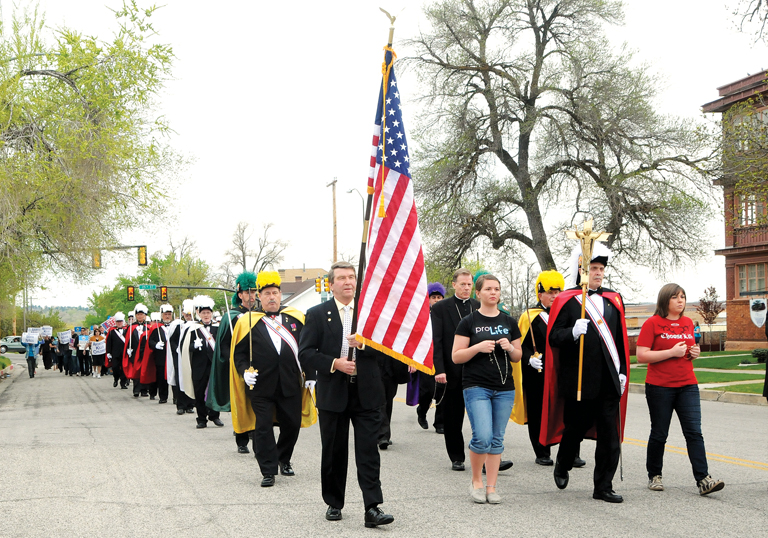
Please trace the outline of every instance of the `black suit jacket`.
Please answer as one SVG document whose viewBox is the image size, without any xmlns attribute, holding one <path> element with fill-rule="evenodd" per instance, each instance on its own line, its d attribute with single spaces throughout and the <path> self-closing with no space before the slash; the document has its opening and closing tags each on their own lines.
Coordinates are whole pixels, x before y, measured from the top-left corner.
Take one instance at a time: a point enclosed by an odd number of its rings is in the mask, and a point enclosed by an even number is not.
<svg viewBox="0 0 768 538">
<path fill-rule="evenodd" d="M 331 299 L 308 310 L 300 340 L 299 358 L 304 371 L 317 371 L 316 401 L 318 409 L 335 412 L 344 412 L 348 403 L 348 385 L 350 376 L 338 371 L 331 373 L 331 368 L 334 359 L 340 357 L 343 332 L 343 325 L 335 301 Z M 385 401 L 384 391 L 377 359 L 380 354 L 369 347 L 363 351 L 357 350 L 357 380 L 360 403 L 364 409 L 373 409 L 384 405 Z"/>
<path fill-rule="evenodd" d="M 234 360 L 235 366 L 241 377 L 250 366 L 250 360 L 251 344 L 253 351 L 253 366 L 257 369 L 259 374 L 252 392 L 254 396 L 270 397 L 275 394 L 279 382 L 283 395 L 290 396 L 298 394 L 303 387 L 303 380 L 294 355 L 287 343 L 281 343 L 281 350 L 278 355 L 265 323 L 262 318 L 253 328 L 250 333 L 251 343 L 246 336 L 235 346 Z M 283 326 L 287 328 L 298 343 L 303 327 L 300 321 L 293 317 L 283 313 Z"/>
<path fill-rule="evenodd" d="M 581 306 L 574 296 L 563 304 L 556 318 L 550 320 L 551 328 L 549 334 L 550 345 L 559 349 L 559 360 L 558 383 L 563 397 L 575 399 L 577 394 L 579 351 L 579 339 L 573 339 L 572 329 L 577 319 L 581 319 Z M 590 321 L 584 340 L 584 348 L 582 382 L 582 399 L 594 399 L 599 396 L 604 375 L 610 376 L 617 398 L 621 396 L 620 382 L 612 359 L 595 326 L 594 322 Z M 622 313 L 608 300 L 604 299 L 604 317 L 613 337 L 619 356 L 621 373 L 627 376 L 622 323 L 620 317 Z"/>
<path fill-rule="evenodd" d="M 109 331 L 106 341 L 106 347 L 107 353 L 111 355 L 113 363 L 122 367 L 122 357 L 125 344 L 124 340 L 126 327 L 119 329 L 115 327 Z M 124 338 L 120 338 L 119 334 L 122 334 Z"/>
<path fill-rule="evenodd" d="M 166 336 L 166 332 L 162 326 L 156 326 L 150 333 L 148 339 L 148 346 L 151 348 L 152 356 L 156 366 L 159 365 L 165 364 L 166 360 L 166 349 L 169 349 L 170 344 L 169 343 L 170 334 Z M 162 350 L 158 350 L 156 346 L 159 341 L 165 342 L 165 346 Z M 169 329 L 169 333 L 173 333 Z"/>
<path fill-rule="evenodd" d="M 204 378 L 209 378 L 213 355 L 213 351 L 206 341 L 199 327 L 192 331 L 192 333 L 185 336 L 188 340 L 190 361 L 193 382 L 196 382 Z M 218 333 L 218 324 L 212 324 L 208 329 L 214 341 Z M 202 349 L 195 348 L 194 342 L 198 338 L 203 339 Z"/>
<path fill-rule="evenodd" d="M 452 387 L 461 385 L 463 365 L 453 363 L 452 352 L 456 329 L 461 319 L 454 296 L 436 302 L 431 308 L 431 319 L 433 331 L 433 355 L 435 375 L 446 374 L 448 385 Z M 469 298 L 472 310 L 477 310 L 480 306 L 479 301 Z"/>
</svg>

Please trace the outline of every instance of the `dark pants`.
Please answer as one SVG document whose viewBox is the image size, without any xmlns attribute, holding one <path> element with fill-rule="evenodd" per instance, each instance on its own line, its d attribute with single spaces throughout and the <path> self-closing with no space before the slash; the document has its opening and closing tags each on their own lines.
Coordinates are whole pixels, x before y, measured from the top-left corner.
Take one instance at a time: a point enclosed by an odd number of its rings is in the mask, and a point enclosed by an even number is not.
<svg viewBox="0 0 768 538">
<path fill-rule="evenodd" d="M 546 458 L 550 457 L 550 448 L 541 444 L 539 440 L 540 431 L 544 390 L 544 374 L 535 372 L 531 373 L 525 371 L 523 379 L 523 385 L 526 402 L 526 408 L 528 432 L 531 445 L 537 458 Z"/>
<path fill-rule="evenodd" d="M 646 397 L 651 419 L 651 430 L 647 447 L 647 457 L 646 466 L 649 478 L 662 474 L 663 457 L 673 410 L 677 414 L 686 442 L 687 450 L 694 477 L 698 481 L 706 477 L 709 473 L 703 436 L 701 432 L 701 414 L 700 397 L 698 385 L 688 385 L 680 387 L 665 387 L 646 384 Z"/>
<path fill-rule="evenodd" d="M 207 424 L 207 421 L 219 418 L 220 414 L 218 411 L 213 411 L 206 406 L 205 397 L 208 384 L 208 376 L 203 376 L 205 377 L 193 380 L 194 390 L 195 396 L 194 403 L 197 413 L 197 424 Z"/>
<path fill-rule="evenodd" d="M 279 382 L 275 392 L 271 397 L 259 396 L 252 396 L 250 401 L 256 417 L 256 426 L 254 432 L 254 450 L 262 475 L 276 475 L 278 471 L 278 463 L 286 463 L 290 462 L 295 445 L 298 439 L 301 425 L 302 397 L 301 392 L 290 396 L 283 395 Z M 276 443 L 273 425 L 273 416 L 278 421 L 280 432 Z"/>
<path fill-rule="evenodd" d="M 446 449 L 449 457 L 452 462 L 456 461 L 465 462 L 465 444 L 462 431 L 465 413 L 464 398 L 461 383 L 454 385 L 446 385 L 444 398 L 442 404 L 443 410 L 444 436 Z"/>
<path fill-rule="evenodd" d="M 235 439 L 237 447 L 247 447 L 249 440 L 251 437 L 250 432 L 238 433 L 235 432 Z M 256 451 L 255 442 L 254 443 L 254 452 Z"/>
<path fill-rule="evenodd" d="M 620 451 L 620 447 L 618 427 L 618 418 L 620 398 L 616 395 L 603 395 L 595 399 L 583 400 L 579 402 L 574 399 L 566 399 L 563 413 L 564 431 L 557 457 L 560 467 L 565 470 L 571 470 L 574 458 L 578 455 L 580 444 L 586 433 L 594 424 L 597 436 L 595 454 L 594 491 L 612 491 L 612 480 L 618 466 Z"/>
<path fill-rule="evenodd" d="M 120 358 L 116 359 L 112 358 L 112 369 L 114 381 L 119 383 L 122 388 L 128 385 L 128 380 L 125 375 L 121 364 L 119 364 Z"/>
<path fill-rule="evenodd" d="M 419 403 L 417 407 L 417 415 L 422 418 L 426 419 L 427 413 L 434 399 L 442 404 L 441 399 L 445 388 L 445 384 L 437 383 L 434 380 L 434 376 L 426 374 L 422 372 L 417 372 L 419 379 Z M 435 428 L 443 428 L 443 406 L 437 404 L 433 424 Z"/>
<path fill-rule="evenodd" d="M 380 427 L 378 432 L 377 439 L 377 444 L 387 443 L 391 441 L 391 430 L 390 426 L 393 407 L 393 401 L 397 393 L 398 387 L 397 381 L 393 378 L 383 376 L 382 380 L 385 392 L 385 405 L 381 409 Z"/>
<path fill-rule="evenodd" d="M 29 377 L 32 378 L 34 377 L 36 368 L 36 358 L 34 357 L 27 357 L 27 362 Z"/>
<path fill-rule="evenodd" d="M 147 385 L 146 386 L 151 397 L 159 396 L 160 401 L 167 401 L 168 397 L 168 384 L 165 378 L 166 372 L 166 367 L 165 362 L 157 363 L 156 361 L 155 366 L 156 381 Z"/>
<path fill-rule="evenodd" d="M 137 377 L 132 379 L 133 391 L 133 395 L 136 396 L 143 392 L 145 393 L 147 392 L 147 388 L 140 383 L 140 377 Z"/>
<path fill-rule="evenodd" d="M 324 502 L 332 507 L 342 509 L 344 505 L 348 462 L 349 430 L 350 420 L 354 429 L 354 445 L 358 482 L 366 509 L 382 503 L 383 499 L 379 477 L 380 469 L 380 457 L 376 441 L 380 423 L 380 408 L 364 409 L 360 402 L 356 383 L 348 383 L 349 394 L 347 408 L 342 412 L 319 410 L 319 419 L 322 449 L 321 464 L 321 485 Z"/>
</svg>

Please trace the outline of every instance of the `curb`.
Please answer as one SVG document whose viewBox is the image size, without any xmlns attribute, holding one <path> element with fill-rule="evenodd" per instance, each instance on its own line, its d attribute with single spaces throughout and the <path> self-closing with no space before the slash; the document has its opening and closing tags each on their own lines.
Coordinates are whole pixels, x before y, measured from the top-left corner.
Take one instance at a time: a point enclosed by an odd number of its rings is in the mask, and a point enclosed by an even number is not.
<svg viewBox="0 0 768 538">
<path fill-rule="evenodd" d="M 764 396 L 756 394 L 738 393 L 721 391 L 709 389 L 700 389 L 700 400 L 708 401 L 712 401 L 750 405 L 768 406 L 768 401 Z M 629 383 L 629 391 L 632 393 L 645 394 L 645 384 L 635 383 Z"/>
</svg>

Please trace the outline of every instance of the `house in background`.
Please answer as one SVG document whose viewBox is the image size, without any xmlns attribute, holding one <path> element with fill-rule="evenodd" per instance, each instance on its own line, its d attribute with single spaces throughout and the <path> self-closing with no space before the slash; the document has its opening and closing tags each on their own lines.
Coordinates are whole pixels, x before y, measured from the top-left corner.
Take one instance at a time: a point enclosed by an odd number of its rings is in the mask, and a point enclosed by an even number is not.
<svg viewBox="0 0 768 538">
<path fill-rule="evenodd" d="M 748 350 L 767 346 L 764 328 L 757 327 L 752 321 L 750 315 L 750 299 L 768 297 L 766 286 L 766 277 L 768 273 L 768 228 L 766 224 L 766 200 L 751 196 L 738 196 L 735 191 L 736 179 L 725 174 L 714 183 L 724 188 L 725 246 L 714 253 L 725 257 L 726 277 L 726 305 L 728 316 L 726 350 Z M 705 113 L 725 113 L 734 106 L 757 96 L 768 96 L 768 87 L 765 70 L 718 88 L 720 98 L 702 106 Z M 768 121 L 768 107 L 761 106 L 757 110 L 762 121 Z M 761 111 L 766 111 L 765 120 Z"/>
</svg>

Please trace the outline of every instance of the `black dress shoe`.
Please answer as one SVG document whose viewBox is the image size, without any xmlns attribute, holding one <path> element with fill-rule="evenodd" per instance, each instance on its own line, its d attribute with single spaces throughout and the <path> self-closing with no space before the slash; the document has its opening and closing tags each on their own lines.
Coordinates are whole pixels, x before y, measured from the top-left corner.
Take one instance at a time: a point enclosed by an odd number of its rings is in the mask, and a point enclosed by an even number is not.
<svg viewBox="0 0 768 538">
<path fill-rule="evenodd" d="M 157 398 L 154 396 L 150 396 L 150 400 L 154 400 Z"/>
<path fill-rule="evenodd" d="M 270 487 L 274 486 L 275 482 L 275 480 L 274 475 L 264 475 L 261 483 L 261 487 Z"/>
<path fill-rule="evenodd" d="M 544 456 L 546 457 L 538 457 L 535 459 L 535 463 L 539 465 L 546 466 L 551 466 L 554 464 L 553 460 L 549 457 Z"/>
<path fill-rule="evenodd" d="M 586 465 L 586 461 L 577 456 L 574 460 L 572 466 L 576 468 L 580 468 L 585 466 Z"/>
<path fill-rule="evenodd" d="M 243 454 L 248 454 L 249 452 L 249 450 L 247 446 L 238 446 L 238 453 Z"/>
<path fill-rule="evenodd" d="M 224 423 L 219 419 L 221 418 L 213 418 L 212 421 L 215 425 L 219 427 L 223 427 L 224 425 Z"/>
<path fill-rule="evenodd" d="M 465 470 L 465 466 L 464 462 L 459 461 L 455 461 L 453 462 L 452 463 L 452 470 L 455 471 L 463 471 Z"/>
<path fill-rule="evenodd" d="M 113 383 L 113 387 L 117 387 L 117 385 L 118 383 L 116 379 Z"/>
<path fill-rule="evenodd" d="M 510 460 L 502 460 L 499 467 L 499 471 L 505 471 L 509 469 L 513 466 L 513 462 Z"/>
<path fill-rule="evenodd" d="M 421 429 L 429 429 L 429 427 L 428 422 L 426 418 L 427 417 L 417 416 L 417 420 L 418 424 L 423 428 Z"/>
<path fill-rule="evenodd" d="M 337 521 L 342 519 L 342 514 L 341 509 L 329 506 L 326 512 L 325 518 L 330 521 Z"/>
<path fill-rule="evenodd" d="M 185 409 L 185 411 L 186 413 L 191 414 L 195 413 L 195 409 L 193 408 L 189 408 Z"/>
<path fill-rule="evenodd" d="M 380 525 L 384 525 L 392 523 L 394 519 L 393 515 L 385 514 L 379 507 L 373 507 L 366 510 L 364 519 L 366 528 L 374 528 Z"/>
<path fill-rule="evenodd" d="M 387 450 L 389 445 L 393 444 L 388 440 L 380 440 L 378 443 L 379 449 L 382 450 Z"/>
<path fill-rule="evenodd" d="M 196 428 L 198 429 L 202 429 L 207 427 L 207 423 L 197 423 Z"/>
<path fill-rule="evenodd" d="M 593 491 L 593 499 L 602 500 L 606 502 L 613 503 L 623 503 L 623 497 L 617 494 L 612 490 L 608 491 Z"/>
<path fill-rule="evenodd" d="M 279 463 L 279 466 L 280 474 L 286 476 L 293 476 L 296 474 L 295 473 L 290 462 L 286 462 L 288 463 Z"/>
<path fill-rule="evenodd" d="M 119 388 L 127 390 L 128 388 L 128 386 L 122 386 Z"/>
<path fill-rule="evenodd" d="M 158 401 L 159 404 L 163 404 L 167 403 L 167 399 L 162 399 Z"/>
<path fill-rule="evenodd" d="M 179 415 L 183 415 L 185 414 L 183 409 L 177 409 L 176 414 Z"/>
<path fill-rule="evenodd" d="M 134 393 L 133 396 L 134 398 L 138 398 L 139 396 L 139 394 L 138 393 Z"/>
<path fill-rule="evenodd" d="M 564 489 L 567 487 L 569 479 L 568 471 L 561 468 L 559 461 L 556 461 L 554 467 L 554 479 L 556 486 L 560 489 Z"/>
<path fill-rule="evenodd" d="M 437 434 L 444 434 L 444 430 L 443 426 L 435 426 L 435 430 Z"/>
</svg>

